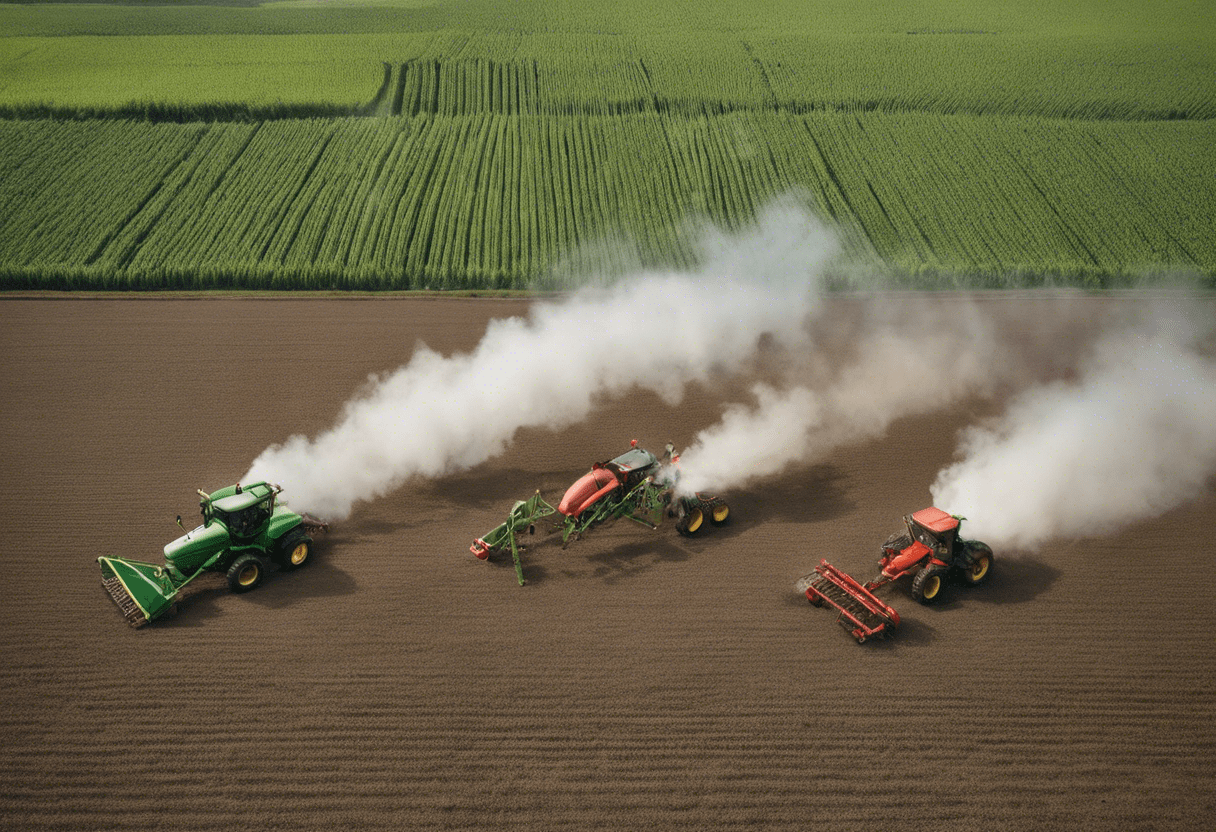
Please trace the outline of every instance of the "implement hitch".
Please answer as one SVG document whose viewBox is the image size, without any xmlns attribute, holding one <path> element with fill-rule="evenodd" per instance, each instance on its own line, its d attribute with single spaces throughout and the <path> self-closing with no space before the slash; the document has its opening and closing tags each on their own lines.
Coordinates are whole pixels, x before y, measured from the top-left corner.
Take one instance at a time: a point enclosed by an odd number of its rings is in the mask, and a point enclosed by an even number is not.
<svg viewBox="0 0 1216 832">
<path fill-rule="evenodd" d="M 517 501 L 511 510 L 506 521 L 482 537 L 476 539 L 470 547 L 471 553 L 481 560 L 487 560 L 491 555 L 509 548 L 511 552 L 519 585 L 525 584 L 519 553 L 521 547 L 517 541 L 517 534 L 525 530 L 530 534 L 534 533 L 536 522 L 555 513 L 556 509 L 541 497 L 539 490 L 527 500 Z"/>
</svg>

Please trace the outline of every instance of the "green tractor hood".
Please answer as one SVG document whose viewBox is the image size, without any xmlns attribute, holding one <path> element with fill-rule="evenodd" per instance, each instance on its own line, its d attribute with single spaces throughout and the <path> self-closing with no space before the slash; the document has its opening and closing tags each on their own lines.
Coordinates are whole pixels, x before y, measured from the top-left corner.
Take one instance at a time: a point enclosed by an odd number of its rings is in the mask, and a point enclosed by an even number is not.
<svg viewBox="0 0 1216 832">
<path fill-rule="evenodd" d="M 193 573 L 215 554 L 229 545 L 231 541 L 228 529 L 222 523 L 213 520 L 209 525 L 199 527 L 164 546 L 164 556 L 168 565 L 173 566 L 184 576 Z"/>
</svg>

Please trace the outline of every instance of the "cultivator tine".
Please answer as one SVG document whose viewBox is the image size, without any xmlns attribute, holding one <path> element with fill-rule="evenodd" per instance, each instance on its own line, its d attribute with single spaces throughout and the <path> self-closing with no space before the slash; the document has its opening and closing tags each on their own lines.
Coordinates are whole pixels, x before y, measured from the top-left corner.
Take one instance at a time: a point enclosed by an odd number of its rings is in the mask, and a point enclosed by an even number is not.
<svg viewBox="0 0 1216 832">
<path fill-rule="evenodd" d="M 132 627 L 137 628 L 149 623 L 147 618 L 118 578 L 113 576 L 109 578 L 103 578 L 102 585 Z"/>
<path fill-rule="evenodd" d="M 139 627 L 161 616 L 171 609 L 177 596 L 177 591 L 181 583 L 175 584 L 163 567 L 154 564 L 102 556 L 97 559 L 102 571 L 102 584 L 128 621 L 134 627 Z"/>
</svg>

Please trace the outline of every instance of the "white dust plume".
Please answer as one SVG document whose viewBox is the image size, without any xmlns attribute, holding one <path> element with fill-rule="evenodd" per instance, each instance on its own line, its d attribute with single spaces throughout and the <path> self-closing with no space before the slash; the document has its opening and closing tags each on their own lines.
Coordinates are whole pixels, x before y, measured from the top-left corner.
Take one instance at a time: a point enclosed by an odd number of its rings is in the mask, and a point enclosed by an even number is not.
<svg viewBox="0 0 1216 832">
<path fill-rule="evenodd" d="M 1054 537 L 1102 533 L 1134 521 L 1155 516 L 1198 495 L 1216 472 L 1216 360 L 1202 346 L 1211 331 L 1211 322 L 1191 320 L 1176 307 L 1156 310 L 1145 324 L 1101 338 L 1075 380 L 1036 386 L 1016 397 L 995 425 L 968 428 L 961 436 L 959 461 L 940 472 L 931 490 L 935 505 L 968 518 L 968 532 L 994 546 L 1033 548 Z"/>
<path fill-rule="evenodd" d="M 368 389 L 348 403 L 337 425 L 312 439 L 298 434 L 260 454 L 242 481 L 268 480 L 282 484 L 292 507 L 337 519 L 348 516 L 354 504 L 388 493 L 412 476 L 437 476 L 475 465 L 503 451 L 519 427 L 562 427 L 586 418 L 598 396 L 619 394 L 637 386 L 657 392 L 670 402 L 679 402 L 686 385 L 719 370 L 737 370 L 752 358 L 763 335 L 785 345 L 806 336 L 804 323 L 817 302 L 823 269 L 838 252 L 834 235 L 810 215 L 786 204 L 765 211 L 753 230 L 729 238 L 719 235 L 709 240 L 703 265 L 690 272 L 641 273 L 603 289 L 583 289 L 560 301 L 535 303 L 527 317 L 493 320 L 472 353 L 443 356 L 419 343 L 407 365 L 381 377 L 373 377 Z"/>
<path fill-rule="evenodd" d="M 753 389 L 756 405 L 731 405 L 719 423 L 699 433 L 680 457 L 679 491 L 686 493 L 727 489 L 779 473 L 792 464 L 811 462 L 839 445 L 881 435 L 896 418 L 942 409 L 968 395 L 986 393 L 1013 374 L 1017 362 L 1001 352 L 987 316 L 961 299 L 947 308 L 934 300 L 901 298 L 893 301 L 869 300 L 861 321 L 855 324 L 850 338 L 860 343 L 856 355 L 838 364 L 824 362 L 816 351 L 806 354 L 801 365 L 791 369 L 779 387 L 758 383 Z M 831 324 L 821 321 L 818 329 Z M 837 349 L 822 351 L 834 355 Z"/>
</svg>

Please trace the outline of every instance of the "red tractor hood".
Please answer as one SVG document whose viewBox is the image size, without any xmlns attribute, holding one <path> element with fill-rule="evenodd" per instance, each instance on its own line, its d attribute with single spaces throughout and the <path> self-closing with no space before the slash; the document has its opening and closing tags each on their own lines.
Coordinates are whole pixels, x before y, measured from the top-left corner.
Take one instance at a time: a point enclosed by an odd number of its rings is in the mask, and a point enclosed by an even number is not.
<svg viewBox="0 0 1216 832">
<path fill-rule="evenodd" d="M 621 482 L 613 472 L 603 467 L 595 467 L 569 487 L 558 506 L 559 513 L 571 517 L 576 517 L 607 494 L 620 487 Z"/>
<path fill-rule="evenodd" d="M 892 574 L 901 573 L 911 568 L 928 556 L 933 555 L 933 550 L 918 541 L 914 541 L 911 545 L 903 549 L 885 565 L 884 572 Z"/>
</svg>

